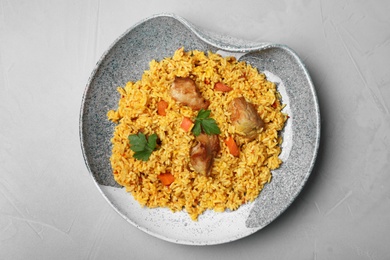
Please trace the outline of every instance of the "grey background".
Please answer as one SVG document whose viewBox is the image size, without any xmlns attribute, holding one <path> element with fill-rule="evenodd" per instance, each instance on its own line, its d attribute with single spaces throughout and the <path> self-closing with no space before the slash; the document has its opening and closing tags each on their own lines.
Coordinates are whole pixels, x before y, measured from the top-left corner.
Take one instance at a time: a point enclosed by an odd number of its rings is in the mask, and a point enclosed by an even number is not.
<svg viewBox="0 0 390 260">
<path fill-rule="evenodd" d="M 390 1 L 139 1 L 12 1 L 0 0 L 0 259 L 238 259 L 389 259 L 390 170 L 389 109 L 390 87 Z M 84 164 L 79 141 L 78 123 L 81 101 L 86 83 L 98 59 L 116 38 L 140 20 L 161 12 L 176 13 L 202 28 L 252 41 L 283 43 L 295 50 L 305 63 L 316 87 L 322 118 L 322 136 L 319 154 L 313 173 L 301 194 L 286 212 L 264 229 L 246 238 L 227 244 L 203 247 L 177 245 L 153 237 L 128 224 L 106 202 L 97 189 Z"/>
</svg>

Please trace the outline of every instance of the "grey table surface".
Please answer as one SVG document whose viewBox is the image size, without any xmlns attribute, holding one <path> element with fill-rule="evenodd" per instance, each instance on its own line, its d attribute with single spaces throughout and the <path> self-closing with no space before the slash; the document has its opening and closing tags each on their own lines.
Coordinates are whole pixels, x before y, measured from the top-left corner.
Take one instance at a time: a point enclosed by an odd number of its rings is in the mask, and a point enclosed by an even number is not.
<svg viewBox="0 0 390 260">
<path fill-rule="evenodd" d="M 390 106 L 390 1 L 280 1 L 102 1 L 0 1 L 0 259 L 340 259 L 390 259 L 390 139 Z M 79 141 L 79 112 L 85 86 L 96 63 L 104 52 L 117 37 L 143 19 L 162 12 L 176 13 L 202 28 L 222 34 L 257 42 L 273 42 L 287 45 L 297 52 L 306 65 L 316 87 L 321 113 L 321 143 L 315 167 L 304 189 L 292 205 L 270 225 L 250 236 L 230 243 L 211 246 L 186 246 L 163 241 L 139 230 L 128 223 L 116 213 L 100 194 L 84 163 Z"/>
</svg>

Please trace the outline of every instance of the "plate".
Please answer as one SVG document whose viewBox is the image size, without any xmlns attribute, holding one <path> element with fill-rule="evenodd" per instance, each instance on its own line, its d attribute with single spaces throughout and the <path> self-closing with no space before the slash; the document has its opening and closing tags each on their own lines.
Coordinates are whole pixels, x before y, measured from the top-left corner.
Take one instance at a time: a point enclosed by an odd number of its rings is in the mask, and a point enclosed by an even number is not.
<svg viewBox="0 0 390 260">
<path fill-rule="evenodd" d="M 195 26 L 183 18 L 173 14 L 159 14 L 143 20 L 128 30 L 115 41 L 99 60 L 88 81 L 83 97 L 80 114 L 80 139 L 85 163 L 100 192 L 117 212 L 130 223 L 153 236 L 176 243 L 194 245 L 209 245 L 230 242 L 247 236 L 262 229 L 285 211 L 298 195 L 305 184 L 312 170 L 319 146 L 320 130 L 320 116 L 318 102 L 312 81 L 303 63 L 293 50 L 284 45 L 268 43 L 254 43 L 206 31 Z M 181 47 L 190 50 L 196 50 L 217 52 L 223 55 L 231 55 L 250 64 L 266 74 L 268 80 L 275 82 L 282 97 L 282 102 L 287 106 L 283 109 L 290 117 L 282 133 L 283 140 L 281 158 L 283 162 L 280 168 L 272 172 L 273 176 L 272 181 L 264 187 L 259 196 L 254 202 L 243 205 L 238 210 L 219 213 L 208 211 L 202 214 L 196 222 L 192 221 L 186 212 L 172 213 L 169 209 L 163 208 L 150 209 L 141 207 L 136 200 L 114 181 L 109 160 L 112 146 L 110 141 L 114 130 L 114 124 L 107 120 L 106 114 L 108 110 L 117 108 L 119 96 L 116 89 L 129 81 L 138 81 L 152 59 L 160 60 L 173 55 L 174 51 Z"/>
</svg>

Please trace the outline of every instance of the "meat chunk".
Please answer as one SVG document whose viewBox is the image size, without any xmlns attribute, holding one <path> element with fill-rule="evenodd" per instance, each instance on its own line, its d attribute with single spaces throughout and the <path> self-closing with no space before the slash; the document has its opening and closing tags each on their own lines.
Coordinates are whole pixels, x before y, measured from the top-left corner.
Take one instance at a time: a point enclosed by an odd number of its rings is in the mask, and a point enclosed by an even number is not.
<svg viewBox="0 0 390 260">
<path fill-rule="evenodd" d="M 229 111 L 232 113 L 230 118 L 232 123 L 236 129 L 238 133 L 243 135 L 251 141 L 256 138 L 264 126 L 264 123 L 257 112 L 257 111 L 253 104 L 246 101 L 244 97 L 240 97 L 234 99 L 229 105 Z"/>
<path fill-rule="evenodd" d="M 204 173 L 208 175 L 210 173 L 214 159 L 218 154 L 220 150 L 220 146 L 219 139 L 217 135 L 208 135 L 203 133 L 196 137 L 197 142 L 198 141 L 197 145 L 192 148 L 190 152 L 190 158 L 191 164 L 195 171 L 199 173 Z"/>
<path fill-rule="evenodd" d="M 170 92 L 173 99 L 181 103 L 190 107 L 195 110 L 206 109 L 210 105 L 209 101 L 205 100 L 202 96 L 194 81 L 190 77 L 185 78 L 177 77 L 174 81 L 171 87 Z"/>
</svg>

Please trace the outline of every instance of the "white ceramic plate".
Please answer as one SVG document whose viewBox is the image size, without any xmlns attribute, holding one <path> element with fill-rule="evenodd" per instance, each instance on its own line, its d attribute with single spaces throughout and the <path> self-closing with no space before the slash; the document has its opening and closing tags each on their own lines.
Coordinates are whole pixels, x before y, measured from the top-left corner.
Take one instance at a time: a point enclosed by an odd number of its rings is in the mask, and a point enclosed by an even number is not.
<svg viewBox="0 0 390 260">
<path fill-rule="evenodd" d="M 171 242 L 194 245 L 208 245 L 230 242 L 249 235 L 265 227 L 281 214 L 295 199 L 305 184 L 312 170 L 318 150 L 320 134 L 320 114 L 315 90 L 307 70 L 297 55 L 287 46 L 268 43 L 252 43 L 201 30 L 182 18 L 172 14 L 161 14 L 146 19 L 131 28 L 116 40 L 100 59 L 92 73 L 84 93 L 80 116 L 80 139 L 85 162 L 99 190 L 116 211 L 129 222 L 149 234 Z M 197 222 L 192 221 L 186 212 L 172 213 L 169 209 L 163 208 L 150 209 L 141 207 L 130 194 L 116 184 L 113 178 L 109 160 L 111 153 L 111 139 L 115 126 L 107 120 L 106 114 L 108 110 L 117 108 L 118 98 L 116 87 L 125 85 L 126 82 L 139 80 L 144 70 L 148 69 L 149 62 L 153 59 L 159 60 L 173 55 L 174 51 L 181 47 L 190 50 L 197 50 L 218 52 L 222 55 L 233 55 L 264 72 L 269 80 L 277 83 L 278 89 L 282 96 L 282 102 L 286 104 L 285 111 L 290 117 L 282 133 L 284 139 L 281 156 L 283 163 L 280 168 L 274 171 L 271 183 L 267 184 L 255 202 L 241 206 L 238 210 L 219 213 L 207 211 L 199 217 Z"/>
</svg>

